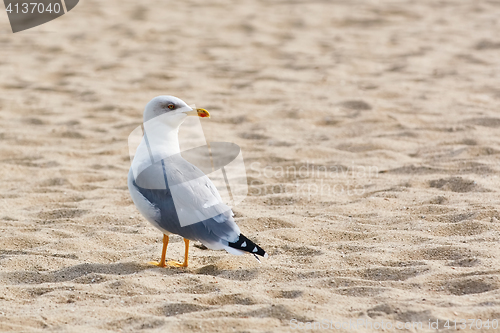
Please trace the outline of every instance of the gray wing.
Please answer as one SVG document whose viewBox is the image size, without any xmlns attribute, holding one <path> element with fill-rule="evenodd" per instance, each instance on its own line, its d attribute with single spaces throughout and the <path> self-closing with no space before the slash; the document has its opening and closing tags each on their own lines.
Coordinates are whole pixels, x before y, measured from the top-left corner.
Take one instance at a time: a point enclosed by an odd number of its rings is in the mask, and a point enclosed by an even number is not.
<svg viewBox="0 0 500 333">
<path fill-rule="evenodd" d="M 227 249 L 227 244 L 238 241 L 240 231 L 233 218 L 233 213 L 230 208 L 223 203 L 215 186 L 205 174 L 193 165 L 185 160 L 178 154 L 162 160 L 148 167 L 135 178 L 131 169 L 129 173 L 129 186 L 134 202 L 143 215 L 152 223 L 160 229 L 169 233 L 178 234 L 185 238 L 200 241 L 208 247 L 214 249 Z"/>
</svg>

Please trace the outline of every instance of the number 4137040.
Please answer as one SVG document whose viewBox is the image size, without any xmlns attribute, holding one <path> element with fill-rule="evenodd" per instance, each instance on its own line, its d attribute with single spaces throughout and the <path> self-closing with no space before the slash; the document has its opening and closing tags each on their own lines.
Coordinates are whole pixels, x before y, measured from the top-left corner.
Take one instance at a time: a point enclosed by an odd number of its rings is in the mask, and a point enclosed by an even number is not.
<svg viewBox="0 0 500 333">
<path fill-rule="evenodd" d="M 466 329 L 467 327 L 470 329 L 496 329 L 500 326 L 497 319 L 483 321 L 480 319 L 461 319 L 459 320 L 447 320 L 444 325 L 445 328 L 452 329 Z"/>
<path fill-rule="evenodd" d="M 39 13 L 39 14 L 46 13 L 59 13 L 61 10 L 61 5 L 58 3 L 53 3 L 55 4 L 49 3 L 46 7 L 44 3 L 20 3 L 22 4 L 16 3 L 13 7 L 11 2 L 6 9 L 9 14 L 13 13 L 17 14 L 21 13 L 25 14 L 32 13 L 30 14 Z"/>
</svg>

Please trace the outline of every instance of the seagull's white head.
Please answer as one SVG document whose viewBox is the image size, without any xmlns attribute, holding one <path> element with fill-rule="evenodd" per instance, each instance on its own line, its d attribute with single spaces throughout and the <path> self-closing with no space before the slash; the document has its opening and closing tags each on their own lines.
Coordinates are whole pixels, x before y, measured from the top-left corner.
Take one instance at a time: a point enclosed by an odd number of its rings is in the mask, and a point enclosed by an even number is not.
<svg viewBox="0 0 500 333">
<path fill-rule="evenodd" d="M 186 117 L 189 116 L 210 117 L 209 112 L 204 109 L 193 109 L 180 99 L 173 96 L 164 95 L 153 98 L 146 106 L 144 112 L 143 119 L 144 123 L 156 117 L 161 116 L 158 120 L 174 127 L 180 126 Z"/>
</svg>

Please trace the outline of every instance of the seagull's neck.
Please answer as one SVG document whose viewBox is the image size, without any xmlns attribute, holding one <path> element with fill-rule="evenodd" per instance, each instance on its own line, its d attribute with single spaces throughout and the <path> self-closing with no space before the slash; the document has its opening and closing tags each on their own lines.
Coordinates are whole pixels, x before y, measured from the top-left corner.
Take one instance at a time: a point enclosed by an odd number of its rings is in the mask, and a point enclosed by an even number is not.
<svg viewBox="0 0 500 333">
<path fill-rule="evenodd" d="M 179 128 L 178 126 L 174 127 L 161 123 L 157 123 L 150 126 L 145 126 L 144 140 L 148 150 L 155 162 L 170 156 L 180 153 L 179 138 L 178 139 Z"/>
<path fill-rule="evenodd" d="M 169 124 L 165 122 L 155 121 L 148 121 L 144 123 L 144 135 L 136 151 L 133 159 L 131 168 L 136 179 L 140 173 L 152 165 L 166 158 L 180 153 L 179 139 L 178 136 L 180 124 Z"/>
</svg>

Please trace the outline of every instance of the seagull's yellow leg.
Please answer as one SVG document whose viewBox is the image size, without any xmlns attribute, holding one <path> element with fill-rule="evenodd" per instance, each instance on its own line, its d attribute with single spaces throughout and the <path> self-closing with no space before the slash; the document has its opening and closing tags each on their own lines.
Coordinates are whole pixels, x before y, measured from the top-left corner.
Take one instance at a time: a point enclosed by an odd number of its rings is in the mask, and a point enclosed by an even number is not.
<svg viewBox="0 0 500 333">
<path fill-rule="evenodd" d="M 185 251 L 184 262 L 181 264 L 180 262 L 174 261 L 168 261 L 167 264 L 168 265 L 175 267 L 187 267 L 188 265 L 188 260 L 189 244 L 189 240 L 185 238 L 184 239 L 185 247 Z"/>
<path fill-rule="evenodd" d="M 169 236 L 168 236 L 164 234 L 163 237 L 163 244 L 161 260 L 160 262 L 149 262 L 149 264 L 155 265 L 161 267 L 165 267 L 166 265 L 165 261 L 166 259 L 166 252 L 169 241 Z"/>
</svg>

